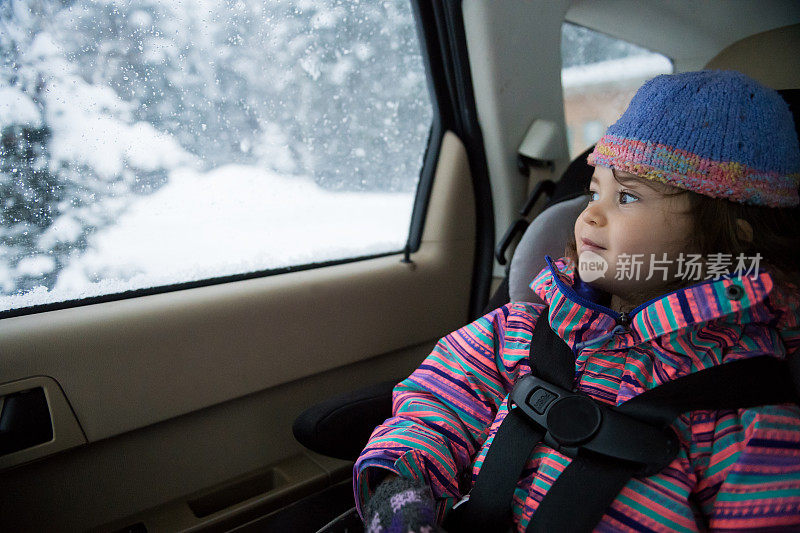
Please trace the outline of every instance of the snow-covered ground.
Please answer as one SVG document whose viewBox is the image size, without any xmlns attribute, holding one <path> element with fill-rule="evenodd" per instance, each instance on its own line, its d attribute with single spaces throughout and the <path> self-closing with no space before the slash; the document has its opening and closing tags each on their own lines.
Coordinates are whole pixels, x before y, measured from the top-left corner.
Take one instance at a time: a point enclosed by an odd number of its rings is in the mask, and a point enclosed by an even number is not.
<svg viewBox="0 0 800 533">
<path fill-rule="evenodd" d="M 142 197 L 132 204 L 115 224 L 91 236 L 87 253 L 75 255 L 60 274 L 53 290 L 41 287 L 22 295 L 0 297 L 0 310 L 61 301 L 275 268 L 399 250 L 404 246 L 408 233 L 413 200 L 412 193 L 333 192 L 320 188 L 307 178 L 283 176 L 254 167 L 229 165 L 204 173 L 185 168 L 172 171 L 168 184 L 154 194 Z"/>
</svg>

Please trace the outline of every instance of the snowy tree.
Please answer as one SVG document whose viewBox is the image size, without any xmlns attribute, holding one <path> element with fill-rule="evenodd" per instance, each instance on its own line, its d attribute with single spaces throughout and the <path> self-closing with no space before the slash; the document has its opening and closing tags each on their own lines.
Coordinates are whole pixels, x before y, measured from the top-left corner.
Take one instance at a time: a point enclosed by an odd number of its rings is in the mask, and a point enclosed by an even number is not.
<svg viewBox="0 0 800 533">
<path fill-rule="evenodd" d="M 273 42 L 287 41 L 285 46 L 275 48 L 275 55 L 264 67 L 273 79 L 280 79 L 275 96 L 265 95 L 267 118 L 284 125 L 286 133 L 297 143 L 301 167 L 323 187 L 351 190 L 413 190 L 417 181 L 408 179 L 419 167 L 419 160 L 409 160 L 408 153 L 422 154 L 432 119 L 425 76 L 408 2 L 396 2 L 289 1 L 270 3 L 274 16 L 284 24 L 267 26 L 255 37 Z"/>
<path fill-rule="evenodd" d="M 82 250 L 90 233 L 114 220 L 127 203 L 126 193 L 141 188 L 141 182 L 164 181 L 166 169 L 190 158 L 171 138 L 157 131 L 151 124 L 136 120 L 131 103 L 124 101 L 108 84 L 94 84 L 91 77 L 60 43 L 63 29 L 59 24 L 77 8 L 48 2 L 15 0 L 0 5 L 0 134 L 0 193 L 3 197 L 0 242 L 5 260 L 3 288 L 24 291 L 37 286 L 52 287 L 59 271 L 72 255 Z"/>
</svg>

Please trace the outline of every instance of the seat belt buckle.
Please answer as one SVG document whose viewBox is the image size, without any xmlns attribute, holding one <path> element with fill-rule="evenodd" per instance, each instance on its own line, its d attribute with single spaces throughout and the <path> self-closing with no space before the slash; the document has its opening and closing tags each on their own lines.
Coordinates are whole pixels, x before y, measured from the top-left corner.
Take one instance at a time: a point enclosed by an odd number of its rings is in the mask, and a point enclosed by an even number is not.
<svg viewBox="0 0 800 533">
<path fill-rule="evenodd" d="M 547 436 L 560 447 L 567 448 L 577 447 L 589 441 L 598 431 L 602 423 L 602 413 L 596 402 L 586 395 L 575 393 L 549 383 L 533 375 L 528 375 L 521 379 L 512 391 L 511 400 L 518 407 L 535 423 L 547 430 Z"/>
<path fill-rule="evenodd" d="M 617 411 L 614 407 L 598 402 L 586 394 L 573 392 L 551 384 L 529 373 L 518 381 L 511 393 L 511 403 L 520 410 L 533 422 L 545 430 L 544 442 L 565 455 L 574 458 L 583 449 L 617 460 L 641 465 L 638 475 L 648 476 L 660 471 L 672 461 L 678 452 L 678 439 L 673 429 L 654 426 Z"/>
</svg>

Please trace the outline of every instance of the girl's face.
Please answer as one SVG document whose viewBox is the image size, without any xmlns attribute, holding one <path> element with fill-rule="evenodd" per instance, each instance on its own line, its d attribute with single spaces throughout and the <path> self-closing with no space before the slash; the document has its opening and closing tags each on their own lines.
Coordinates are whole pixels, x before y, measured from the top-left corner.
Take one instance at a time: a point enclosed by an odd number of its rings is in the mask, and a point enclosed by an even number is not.
<svg viewBox="0 0 800 533">
<path fill-rule="evenodd" d="M 632 174 L 597 166 L 591 181 L 589 204 L 575 222 L 575 239 L 579 260 L 578 269 L 583 280 L 627 302 L 642 302 L 660 295 L 676 278 L 679 253 L 691 252 L 685 248 L 689 242 L 691 219 L 689 215 L 689 200 L 687 194 L 673 194 L 681 190 L 668 185 L 638 177 Z M 608 264 L 604 275 L 598 277 L 597 262 Z"/>
</svg>

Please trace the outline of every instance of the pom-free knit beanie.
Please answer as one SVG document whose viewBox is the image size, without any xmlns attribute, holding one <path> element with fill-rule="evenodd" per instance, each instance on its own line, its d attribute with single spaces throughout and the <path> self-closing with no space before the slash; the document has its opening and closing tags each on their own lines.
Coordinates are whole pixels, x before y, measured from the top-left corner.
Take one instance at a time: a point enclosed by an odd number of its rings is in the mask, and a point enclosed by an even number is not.
<svg viewBox="0 0 800 533">
<path fill-rule="evenodd" d="M 798 205 L 798 180 L 800 176 L 800 150 L 792 116 L 787 104 L 777 92 L 736 71 L 714 71 L 710 70 L 659 76 L 647 82 L 639 89 L 621 118 L 607 130 L 588 159 L 589 164 L 617 169 L 709 196 L 746 204 L 785 207 Z"/>
</svg>

